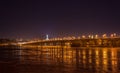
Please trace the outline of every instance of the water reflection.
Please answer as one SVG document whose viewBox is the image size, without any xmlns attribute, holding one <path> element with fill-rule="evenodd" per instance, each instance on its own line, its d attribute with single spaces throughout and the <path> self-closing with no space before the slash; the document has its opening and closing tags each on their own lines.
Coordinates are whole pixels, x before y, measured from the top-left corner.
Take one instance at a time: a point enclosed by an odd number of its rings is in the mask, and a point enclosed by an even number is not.
<svg viewBox="0 0 120 73">
<path fill-rule="evenodd" d="M 120 58 L 120 48 L 98 48 L 100 47 L 94 48 L 62 48 L 58 47 L 60 48 L 23 48 L 23 50 L 21 50 L 21 63 L 39 64 L 56 65 L 62 65 L 63 67 L 67 67 L 67 69 L 70 69 L 74 71 L 81 72 L 81 71 L 84 72 L 89 72 L 87 73 L 91 72 L 94 73 L 92 72 L 98 73 L 96 72 L 102 73 L 106 72 L 111 73 L 119 72 L 120 66 L 119 67 L 120 61 L 119 62 Z"/>
</svg>

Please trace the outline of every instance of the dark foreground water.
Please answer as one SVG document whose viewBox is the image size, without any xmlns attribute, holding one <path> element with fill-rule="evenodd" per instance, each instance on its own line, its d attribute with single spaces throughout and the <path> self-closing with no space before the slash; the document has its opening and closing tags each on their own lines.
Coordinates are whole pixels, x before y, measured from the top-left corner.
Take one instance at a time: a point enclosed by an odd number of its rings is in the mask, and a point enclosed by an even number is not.
<svg viewBox="0 0 120 73">
<path fill-rule="evenodd" d="M 28 46 L 30 47 L 0 47 L 0 73 L 120 73 L 120 48 L 108 48 L 94 47 L 90 48 L 86 47 L 82 48 L 50 48 L 36 47 L 32 47 Z"/>
</svg>

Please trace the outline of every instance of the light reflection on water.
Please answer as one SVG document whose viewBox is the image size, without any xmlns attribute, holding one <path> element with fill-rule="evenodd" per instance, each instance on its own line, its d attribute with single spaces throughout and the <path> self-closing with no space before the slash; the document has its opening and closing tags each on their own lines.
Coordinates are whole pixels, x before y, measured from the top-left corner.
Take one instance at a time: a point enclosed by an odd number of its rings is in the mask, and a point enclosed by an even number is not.
<svg viewBox="0 0 120 73">
<path fill-rule="evenodd" d="M 59 66 L 63 65 L 62 66 L 67 68 L 66 70 L 68 69 L 73 71 L 73 73 L 78 72 L 83 72 L 87 73 L 91 72 L 96 73 L 107 73 L 105 72 L 112 73 L 116 73 L 120 72 L 119 70 L 120 68 L 120 48 L 103 48 L 98 47 L 94 48 L 22 48 L 25 49 L 21 51 L 22 56 L 21 57 L 21 63 L 28 64 L 40 64 L 55 65 Z"/>
</svg>

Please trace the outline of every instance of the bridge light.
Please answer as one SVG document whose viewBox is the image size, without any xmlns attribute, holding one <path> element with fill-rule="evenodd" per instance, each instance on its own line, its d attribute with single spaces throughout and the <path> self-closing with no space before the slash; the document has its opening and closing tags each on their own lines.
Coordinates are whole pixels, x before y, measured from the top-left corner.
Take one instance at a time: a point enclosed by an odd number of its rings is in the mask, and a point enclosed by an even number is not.
<svg viewBox="0 0 120 73">
<path fill-rule="evenodd" d="M 91 35 L 88 35 L 88 38 L 91 38 Z"/>
<path fill-rule="evenodd" d="M 92 34 L 91 36 L 92 40 L 94 37 Z"/>
<path fill-rule="evenodd" d="M 85 35 L 83 35 L 82 38 L 85 38 Z"/>
<path fill-rule="evenodd" d="M 102 35 L 104 39 L 105 38 L 108 36 L 105 34 Z"/>
<path fill-rule="evenodd" d="M 116 37 L 116 33 L 114 33 L 113 36 Z"/>
<path fill-rule="evenodd" d="M 98 37 L 97 33 L 95 36 L 96 40 Z"/>
<path fill-rule="evenodd" d="M 114 36 L 113 34 L 110 35 L 112 39 Z"/>
<path fill-rule="evenodd" d="M 62 38 L 59 39 L 62 40 Z"/>
<path fill-rule="evenodd" d="M 73 41 L 75 38 L 73 35 L 72 37 Z"/>
</svg>

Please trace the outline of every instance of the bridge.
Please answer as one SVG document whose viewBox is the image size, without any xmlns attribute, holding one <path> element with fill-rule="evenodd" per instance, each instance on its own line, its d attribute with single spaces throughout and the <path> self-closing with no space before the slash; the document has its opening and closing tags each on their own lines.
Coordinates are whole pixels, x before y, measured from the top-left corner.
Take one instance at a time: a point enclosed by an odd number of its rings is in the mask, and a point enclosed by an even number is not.
<svg viewBox="0 0 120 73">
<path fill-rule="evenodd" d="M 77 47 L 120 47 L 120 37 L 115 37 L 117 38 L 71 38 L 73 39 L 67 38 L 57 38 L 46 40 L 39 40 L 26 42 L 18 43 L 22 45 L 27 45 L 42 46 L 51 46 L 49 47 L 58 46 L 62 46 Z"/>
</svg>

